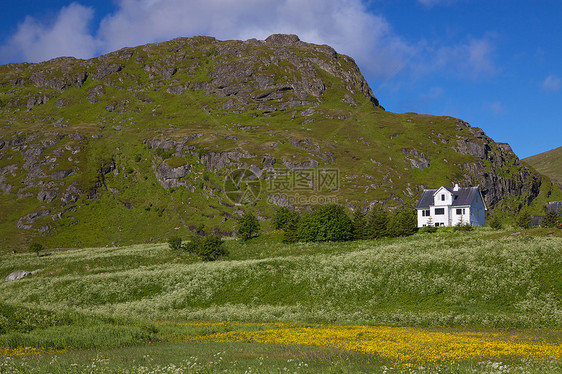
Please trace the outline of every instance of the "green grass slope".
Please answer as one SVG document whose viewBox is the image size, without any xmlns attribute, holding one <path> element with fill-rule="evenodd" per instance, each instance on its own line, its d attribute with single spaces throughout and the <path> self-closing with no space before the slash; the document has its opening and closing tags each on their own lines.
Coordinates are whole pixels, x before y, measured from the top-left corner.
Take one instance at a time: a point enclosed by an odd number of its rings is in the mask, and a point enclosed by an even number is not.
<svg viewBox="0 0 562 374">
<path fill-rule="evenodd" d="M 205 264 L 188 255 L 174 253 L 164 244 L 144 245 L 116 248 L 93 248 L 51 253 L 43 258 L 28 254 L 3 255 L 0 265 L 0 276 L 5 276 L 16 269 L 41 270 L 36 274 L 20 281 L 0 283 L 3 311 L 20 307 L 42 310 L 55 316 L 65 312 L 96 316 L 107 321 L 129 319 L 140 321 L 184 320 L 318 322 L 362 324 L 393 324 L 411 326 L 529 327 L 562 328 L 562 237 L 535 236 L 513 236 L 508 233 L 482 229 L 467 233 L 442 230 L 436 234 L 418 234 L 408 238 L 344 243 L 317 243 L 279 244 L 279 237 L 268 235 L 243 244 L 235 240 L 226 242 L 231 254 L 228 259 Z M 49 317 L 44 324 L 59 325 L 57 317 Z M 3 324 L 11 320 L 0 318 L 4 331 L 14 328 Z"/>
<path fill-rule="evenodd" d="M 528 164 L 540 173 L 549 177 L 553 181 L 562 186 L 562 147 L 558 147 L 549 151 L 523 159 L 522 161 Z"/>
<path fill-rule="evenodd" d="M 504 206 L 510 213 L 533 201 L 546 188 L 537 173 L 521 165 L 507 144 L 495 143 L 480 130 L 452 117 L 390 113 L 381 108 L 352 59 L 324 46 L 296 42 L 280 45 L 256 41 L 218 41 L 212 38 L 196 37 L 124 49 L 90 60 L 60 58 L 38 64 L 9 64 L 0 67 L 0 251 L 26 249 L 33 238 L 52 248 L 63 248 L 158 242 L 176 233 L 184 236 L 201 225 L 226 234 L 231 233 L 242 211 L 225 193 L 225 178 L 236 169 L 249 168 L 260 175 L 261 194 L 249 207 L 265 220 L 273 214 L 277 194 L 302 210 L 322 200 L 349 206 L 367 206 L 376 202 L 392 206 L 416 202 L 423 188 L 459 185 L 480 185 L 489 206 L 510 198 Z M 321 183 L 326 171 L 335 172 L 335 184 Z"/>
</svg>

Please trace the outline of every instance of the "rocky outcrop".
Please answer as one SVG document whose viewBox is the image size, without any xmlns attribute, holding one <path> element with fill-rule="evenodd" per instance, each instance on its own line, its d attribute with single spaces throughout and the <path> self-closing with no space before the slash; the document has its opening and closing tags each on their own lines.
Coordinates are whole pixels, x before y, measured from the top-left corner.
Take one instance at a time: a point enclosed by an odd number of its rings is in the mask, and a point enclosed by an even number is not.
<svg viewBox="0 0 562 374">
<path fill-rule="evenodd" d="M 406 154 L 405 160 L 409 162 L 414 168 L 423 169 L 429 167 L 429 158 L 426 157 L 424 153 L 420 152 L 417 149 L 409 148 L 402 149 L 402 153 Z"/>
<path fill-rule="evenodd" d="M 166 189 L 173 187 L 187 186 L 188 184 L 186 181 L 182 180 L 190 171 L 190 165 L 185 165 L 177 167 L 173 167 L 169 166 L 166 162 L 161 162 L 155 169 L 155 174 L 160 184 Z"/>
<path fill-rule="evenodd" d="M 257 157 L 254 155 L 239 151 L 227 151 L 225 152 L 208 152 L 201 154 L 200 158 L 200 162 L 207 167 L 210 171 L 216 171 L 224 168 L 225 166 L 233 164 L 236 167 L 244 167 L 247 165 L 240 160 L 244 159 Z"/>
<path fill-rule="evenodd" d="M 526 203 L 530 203 L 540 193 L 541 178 L 535 171 L 521 165 L 519 160 L 507 143 L 496 143 L 491 139 L 479 128 L 473 128 L 464 122 L 459 121 L 456 129 L 467 128 L 472 136 L 458 137 L 457 144 L 452 148 L 457 152 L 474 156 L 480 159 L 479 161 L 463 164 L 461 169 L 465 171 L 461 183 L 465 185 L 479 185 L 488 206 L 493 206 L 507 196 L 523 197 Z"/>
</svg>

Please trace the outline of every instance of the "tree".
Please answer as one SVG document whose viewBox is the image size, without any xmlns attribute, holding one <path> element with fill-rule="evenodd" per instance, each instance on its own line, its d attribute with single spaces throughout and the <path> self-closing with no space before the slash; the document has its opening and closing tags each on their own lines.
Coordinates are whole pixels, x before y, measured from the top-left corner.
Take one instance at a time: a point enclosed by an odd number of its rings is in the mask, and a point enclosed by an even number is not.
<svg viewBox="0 0 562 374">
<path fill-rule="evenodd" d="M 404 206 L 395 211 L 392 215 L 388 225 L 388 235 L 392 237 L 407 236 L 414 234 L 416 227 L 416 218 L 414 210 Z"/>
<path fill-rule="evenodd" d="M 300 221 L 298 227 L 298 237 L 300 241 L 339 241 L 350 240 L 352 237 L 352 221 L 346 213 L 343 207 L 336 204 L 329 204 L 327 205 L 322 205 L 313 211 L 305 215 Z"/>
<path fill-rule="evenodd" d="M 367 238 L 367 221 L 366 216 L 363 212 L 361 208 L 357 207 L 356 208 L 353 215 L 352 222 L 352 234 L 354 240 L 361 240 Z"/>
<path fill-rule="evenodd" d="M 30 244 L 29 249 L 31 252 L 35 252 L 38 257 L 39 257 L 39 252 L 43 250 L 44 248 L 42 244 L 35 242 L 34 242 Z"/>
<path fill-rule="evenodd" d="M 388 225 L 388 214 L 385 208 L 381 205 L 376 205 L 371 211 L 368 216 L 367 223 L 366 234 L 368 238 L 372 239 L 376 239 L 384 237 L 388 235 L 387 227 Z"/>
<path fill-rule="evenodd" d="M 295 211 L 293 211 L 286 207 L 280 207 L 276 212 L 273 220 L 273 224 L 275 228 L 275 229 L 284 230 L 289 222 L 293 220 L 294 220 L 295 216 L 298 216 L 298 213 Z"/>
<path fill-rule="evenodd" d="M 527 228 L 529 225 L 531 221 L 531 217 L 527 209 L 522 209 L 524 210 L 521 210 L 516 218 L 516 225 L 521 228 Z"/>
<path fill-rule="evenodd" d="M 173 236 L 169 238 L 168 241 L 169 248 L 175 251 L 177 251 L 181 249 L 182 247 L 182 240 L 180 237 L 176 236 Z"/>
<path fill-rule="evenodd" d="M 298 231 L 300 216 L 297 212 L 285 223 L 283 241 L 285 243 L 294 243 L 299 240 Z"/>
<path fill-rule="evenodd" d="M 254 214 L 250 212 L 246 212 L 240 219 L 238 223 L 238 227 L 237 231 L 238 237 L 245 241 L 257 236 L 260 229 L 260 224 L 257 218 Z"/>
<path fill-rule="evenodd" d="M 543 218 L 542 223 L 541 221 L 541 226 L 550 228 L 559 226 L 561 219 L 560 215 L 556 212 L 553 210 L 548 210 Z"/>
</svg>

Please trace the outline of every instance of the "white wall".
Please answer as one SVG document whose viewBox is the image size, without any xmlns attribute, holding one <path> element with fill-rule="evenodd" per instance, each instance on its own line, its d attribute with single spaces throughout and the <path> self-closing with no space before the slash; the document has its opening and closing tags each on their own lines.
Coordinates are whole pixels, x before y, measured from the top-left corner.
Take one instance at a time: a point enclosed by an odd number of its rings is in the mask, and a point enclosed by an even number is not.
<svg viewBox="0 0 562 374">
<path fill-rule="evenodd" d="M 434 206 L 452 205 L 453 201 L 453 196 L 448 190 L 443 187 L 439 188 L 434 195 Z M 441 195 L 445 195 L 445 201 L 441 200 Z"/>
<path fill-rule="evenodd" d="M 455 226 L 461 222 L 464 224 L 472 222 L 470 220 L 470 214 L 471 209 L 468 207 L 452 207 L 451 209 L 451 213 L 452 221 L 450 225 Z M 459 215 L 455 214 L 457 209 L 464 209 L 464 214 Z"/>
</svg>

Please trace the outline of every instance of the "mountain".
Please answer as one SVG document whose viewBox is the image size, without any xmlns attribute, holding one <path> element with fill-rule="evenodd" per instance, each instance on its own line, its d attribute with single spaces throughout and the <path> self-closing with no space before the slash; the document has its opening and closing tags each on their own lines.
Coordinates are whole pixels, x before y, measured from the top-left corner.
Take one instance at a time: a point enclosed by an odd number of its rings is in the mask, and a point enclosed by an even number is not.
<svg viewBox="0 0 562 374">
<path fill-rule="evenodd" d="M 488 205 L 527 204 L 549 187 L 534 170 L 522 165 L 508 144 L 494 142 L 482 130 L 452 117 L 387 112 L 379 103 L 352 58 L 339 54 L 329 46 L 302 42 L 295 35 L 273 35 L 264 40 L 220 41 L 210 37 L 179 38 L 167 42 L 123 49 L 87 61 L 64 57 L 36 64 L 0 65 L 0 248 L 25 248 L 33 237 L 52 247 L 77 247 L 163 240 L 174 233 L 182 235 L 205 227 L 228 235 L 244 208 L 235 203 L 247 203 L 262 220 L 269 218 L 278 204 L 305 207 L 324 202 L 366 207 L 380 202 L 392 206 L 414 202 L 425 187 L 479 184 Z"/>
<path fill-rule="evenodd" d="M 522 161 L 527 164 L 531 166 L 540 173 L 549 177 L 553 181 L 557 183 L 562 186 L 562 147 L 558 147 L 558 148 L 523 159 Z"/>
</svg>

